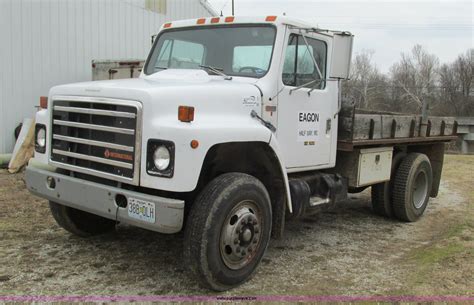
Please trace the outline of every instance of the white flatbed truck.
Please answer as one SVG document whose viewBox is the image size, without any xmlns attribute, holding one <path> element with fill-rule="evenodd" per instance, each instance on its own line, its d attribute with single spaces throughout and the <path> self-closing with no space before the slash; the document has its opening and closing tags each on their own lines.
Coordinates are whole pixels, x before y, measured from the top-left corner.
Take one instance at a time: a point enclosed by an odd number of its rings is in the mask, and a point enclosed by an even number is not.
<svg viewBox="0 0 474 305">
<path fill-rule="evenodd" d="M 110 231 L 119 222 L 163 233 L 177 233 L 184 230 L 184 258 L 191 271 L 204 286 L 221 291 L 234 287 L 249 279 L 264 255 L 271 236 L 278 238 L 282 236 L 286 219 L 299 217 L 335 207 L 346 199 L 349 192 L 359 192 L 371 185 L 375 213 L 408 221 L 415 221 L 424 213 L 429 198 L 437 195 L 443 162 L 444 143 L 456 138 L 456 122 L 449 118 L 435 118 L 358 110 L 349 102 L 341 100 L 341 82 L 349 76 L 353 35 L 347 32 L 325 30 L 285 17 L 236 17 L 230 16 L 179 21 L 163 24 L 139 78 L 78 83 L 58 86 L 50 90 L 47 104 L 36 115 L 36 152 L 26 171 L 27 188 L 33 193 L 49 200 L 52 214 L 58 224 L 71 233 L 85 237 Z"/>
</svg>

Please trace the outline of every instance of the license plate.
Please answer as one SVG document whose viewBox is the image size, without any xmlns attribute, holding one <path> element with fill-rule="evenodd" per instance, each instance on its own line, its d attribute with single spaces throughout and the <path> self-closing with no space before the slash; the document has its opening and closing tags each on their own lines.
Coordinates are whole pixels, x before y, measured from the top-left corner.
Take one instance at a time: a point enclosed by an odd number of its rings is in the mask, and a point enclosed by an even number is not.
<svg viewBox="0 0 474 305">
<path fill-rule="evenodd" d="M 129 198 L 128 203 L 128 216 L 142 221 L 151 223 L 155 223 L 155 203 L 142 200 L 134 198 Z"/>
</svg>

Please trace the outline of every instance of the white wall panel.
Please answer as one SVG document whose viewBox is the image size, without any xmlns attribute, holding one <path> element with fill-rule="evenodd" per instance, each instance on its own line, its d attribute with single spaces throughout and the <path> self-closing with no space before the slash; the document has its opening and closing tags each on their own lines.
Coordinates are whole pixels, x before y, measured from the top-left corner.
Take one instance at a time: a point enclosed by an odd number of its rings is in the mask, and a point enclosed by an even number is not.
<svg viewBox="0 0 474 305">
<path fill-rule="evenodd" d="M 145 0 L 0 0 L 0 153 L 12 151 L 14 145 L 13 130 L 25 117 L 33 117 L 41 95 L 47 95 L 50 88 L 55 85 L 80 81 L 87 81 L 91 79 L 91 60 L 96 59 L 125 59 L 130 58 L 145 59 L 151 45 L 151 35 L 156 34 L 162 23 L 172 20 L 212 16 L 201 0 L 166 0 L 166 15 L 145 9 Z"/>
</svg>

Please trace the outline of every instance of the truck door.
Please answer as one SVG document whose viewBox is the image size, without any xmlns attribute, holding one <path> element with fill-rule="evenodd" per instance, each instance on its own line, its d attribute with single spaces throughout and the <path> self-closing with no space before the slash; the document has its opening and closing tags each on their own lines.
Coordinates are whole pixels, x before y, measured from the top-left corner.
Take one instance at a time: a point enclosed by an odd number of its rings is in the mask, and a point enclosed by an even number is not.
<svg viewBox="0 0 474 305">
<path fill-rule="evenodd" d="M 337 106 L 337 82 L 327 81 L 328 50 L 331 42 L 330 38 L 324 35 L 311 33 L 304 33 L 304 37 L 299 30 L 289 34 L 283 55 L 281 67 L 281 77 L 279 81 L 278 110 L 278 121 L 277 135 L 287 168 L 299 169 L 321 167 L 330 163 L 331 153 L 335 127 L 334 116 Z"/>
</svg>

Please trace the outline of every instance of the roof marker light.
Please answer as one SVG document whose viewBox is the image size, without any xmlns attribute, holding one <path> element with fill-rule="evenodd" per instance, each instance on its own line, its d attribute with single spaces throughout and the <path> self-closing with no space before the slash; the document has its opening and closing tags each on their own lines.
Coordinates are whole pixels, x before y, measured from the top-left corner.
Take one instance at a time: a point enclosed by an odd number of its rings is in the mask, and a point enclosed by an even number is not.
<svg viewBox="0 0 474 305">
<path fill-rule="evenodd" d="M 230 23 L 228 22 L 233 22 L 234 21 L 234 17 L 233 16 L 229 16 L 225 18 L 225 22 Z"/>
<path fill-rule="evenodd" d="M 206 20 L 205 18 L 201 18 L 197 19 L 197 20 L 196 24 L 205 24 Z"/>
<path fill-rule="evenodd" d="M 268 21 L 272 22 L 276 20 L 277 18 L 277 16 L 267 16 L 265 20 L 266 21 Z"/>
<path fill-rule="evenodd" d="M 165 23 L 163 27 L 166 28 L 170 28 L 172 25 L 172 23 Z"/>
<path fill-rule="evenodd" d="M 211 23 L 219 23 L 220 19 L 219 17 L 213 17 L 215 18 L 211 18 Z"/>
</svg>

